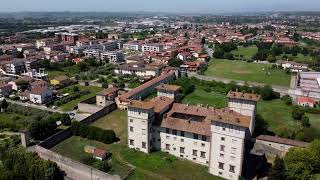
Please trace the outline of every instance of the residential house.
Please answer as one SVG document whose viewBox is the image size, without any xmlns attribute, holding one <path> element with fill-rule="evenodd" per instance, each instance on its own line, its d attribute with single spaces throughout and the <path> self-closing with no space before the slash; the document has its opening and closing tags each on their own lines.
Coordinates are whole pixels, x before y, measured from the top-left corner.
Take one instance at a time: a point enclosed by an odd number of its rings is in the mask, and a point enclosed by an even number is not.
<svg viewBox="0 0 320 180">
<path fill-rule="evenodd" d="M 71 81 L 69 77 L 64 75 L 56 77 L 54 79 L 50 80 L 50 84 L 56 88 L 62 88 L 67 86 L 71 84 Z"/>
<path fill-rule="evenodd" d="M 11 95 L 13 88 L 12 90 L 12 85 L 10 84 L 0 84 L 0 95 L 3 96 L 7 97 L 7 96 Z"/>
<path fill-rule="evenodd" d="M 45 87 L 35 87 L 31 89 L 30 94 L 30 98 L 29 98 L 32 103 L 37 104 L 43 104 L 48 102 L 52 100 L 53 96 L 53 94 L 51 90 Z"/>
</svg>

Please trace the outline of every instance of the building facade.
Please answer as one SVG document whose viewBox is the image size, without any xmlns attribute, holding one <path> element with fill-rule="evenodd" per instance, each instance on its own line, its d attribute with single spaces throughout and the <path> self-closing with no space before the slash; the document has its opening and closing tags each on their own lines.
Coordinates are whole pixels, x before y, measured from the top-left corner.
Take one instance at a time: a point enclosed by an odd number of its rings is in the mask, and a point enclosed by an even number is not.
<svg viewBox="0 0 320 180">
<path fill-rule="evenodd" d="M 136 100 L 132 101 L 128 104 L 128 147 L 147 153 L 155 151 L 162 151 L 181 158 L 187 159 L 193 162 L 204 165 L 209 167 L 209 173 L 228 179 L 237 179 L 241 177 L 242 169 L 242 165 L 244 160 L 245 144 L 246 140 L 251 137 L 254 129 L 254 117 L 256 109 L 256 104 L 261 96 L 254 94 L 248 94 L 240 92 L 228 92 L 229 101 L 228 108 L 222 109 L 217 109 L 206 107 L 191 106 L 184 104 L 174 103 L 175 92 L 172 90 L 172 96 L 168 96 L 169 90 L 165 94 L 161 93 L 165 86 L 162 85 L 158 87 L 159 92 L 157 97 L 148 101 L 140 101 Z M 169 89 L 166 85 L 165 89 Z M 179 89 L 175 87 L 175 90 Z"/>
</svg>

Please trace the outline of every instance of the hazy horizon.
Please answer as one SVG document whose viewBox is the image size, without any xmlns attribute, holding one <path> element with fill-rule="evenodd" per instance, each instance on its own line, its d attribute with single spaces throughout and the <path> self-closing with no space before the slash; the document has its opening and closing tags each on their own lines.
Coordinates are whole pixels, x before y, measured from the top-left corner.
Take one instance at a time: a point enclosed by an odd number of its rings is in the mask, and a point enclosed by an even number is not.
<svg viewBox="0 0 320 180">
<path fill-rule="evenodd" d="M 255 12 L 278 11 L 320 11 L 320 0 L 270 0 L 266 1 L 260 0 L 226 0 L 222 1 L 216 0 L 200 0 L 196 1 L 184 0 L 162 0 L 160 1 L 144 0 L 92 0 L 88 1 L 82 0 L 26 0 L 22 3 L 21 0 L 10 0 L 1 4 L 0 8 L 0 12 L 11 12 L 34 11 L 43 12 L 47 11 L 56 12 L 68 11 L 75 12 L 137 12 L 141 11 L 144 12 L 158 12 L 181 13 L 216 13 L 239 12 Z"/>
</svg>

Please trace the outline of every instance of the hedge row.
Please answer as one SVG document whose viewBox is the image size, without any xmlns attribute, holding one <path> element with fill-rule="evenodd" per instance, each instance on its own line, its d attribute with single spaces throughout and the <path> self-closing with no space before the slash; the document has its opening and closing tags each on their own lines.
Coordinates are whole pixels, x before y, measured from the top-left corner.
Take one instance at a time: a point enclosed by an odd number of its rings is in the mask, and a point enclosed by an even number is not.
<svg viewBox="0 0 320 180">
<path fill-rule="evenodd" d="M 83 124 L 79 122 L 75 121 L 71 123 L 71 129 L 74 135 L 89 139 L 89 140 L 93 140 L 102 142 L 106 144 L 110 144 L 116 141 L 117 139 L 114 131 L 112 130 L 106 130 L 96 127 Z"/>
</svg>

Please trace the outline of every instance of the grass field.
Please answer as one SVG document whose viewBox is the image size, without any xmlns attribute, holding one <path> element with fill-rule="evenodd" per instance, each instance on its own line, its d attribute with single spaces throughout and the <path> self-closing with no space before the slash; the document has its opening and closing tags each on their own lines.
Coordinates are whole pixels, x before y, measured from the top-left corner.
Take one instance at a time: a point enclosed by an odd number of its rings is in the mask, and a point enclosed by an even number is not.
<svg viewBox="0 0 320 180">
<path fill-rule="evenodd" d="M 293 61 L 302 63 L 313 62 L 314 62 L 314 59 L 310 56 L 309 55 L 305 56 L 303 54 L 299 53 L 297 56 L 293 56 L 290 54 L 283 54 L 276 57 L 278 61 L 279 60 L 287 60 L 282 58 L 284 56 L 282 55 L 287 55 L 288 57 L 293 59 Z"/>
<path fill-rule="evenodd" d="M 120 138 L 120 142 L 109 145 L 73 136 L 53 147 L 52 150 L 58 153 L 79 161 L 89 155 L 83 152 L 84 145 L 91 145 L 109 150 L 112 154 L 111 166 L 112 166 L 111 174 L 118 174 L 125 178 L 129 173 L 130 175 L 127 179 L 133 180 L 174 179 L 182 179 L 186 180 L 201 179 L 220 179 L 209 174 L 207 167 L 195 164 L 189 161 L 177 158 L 165 153 L 159 152 L 153 153 L 149 155 L 127 148 L 127 115 L 125 111 L 116 110 L 93 123 L 92 125 L 106 129 L 113 129 Z M 129 163 L 135 166 L 133 173 L 127 163 Z"/>
<path fill-rule="evenodd" d="M 127 111 L 117 110 L 116 110 L 111 113 L 99 119 L 93 123 L 91 125 L 105 129 L 110 129 L 114 130 L 117 135 L 120 139 L 120 141 L 122 144 L 126 144 L 127 138 Z"/>
<path fill-rule="evenodd" d="M 286 74 L 283 70 L 278 69 L 274 69 L 268 70 L 271 65 L 263 64 L 252 63 L 248 63 L 243 61 L 235 61 L 216 59 L 209 63 L 208 69 L 205 73 L 205 75 L 210 76 L 219 77 L 237 80 L 256 82 L 260 83 L 264 83 L 274 85 L 289 86 L 290 82 L 290 75 Z"/>
<path fill-rule="evenodd" d="M 90 98 L 93 97 L 99 92 L 103 90 L 103 88 L 91 86 L 81 86 L 78 84 L 76 84 L 59 90 L 60 93 L 72 93 L 73 89 L 73 87 L 79 87 L 80 91 L 89 90 L 90 92 L 90 94 L 85 95 L 80 97 L 80 98 L 73 100 L 59 107 L 61 110 L 66 111 L 70 111 L 74 109 L 78 104 L 78 103 L 82 101 Z"/>
<path fill-rule="evenodd" d="M 13 113 L 1 112 L 0 115 L 0 128 L 5 127 L 7 127 L 8 128 L 0 129 L 0 131 L 3 130 L 17 131 L 18 130 L 21 128 L 26 127 L 28 125 L 27 116 L 25 116 Z"/>
<path fill-rule="evenodd" d="M 212 92 L 206 92 L 203 90 L 199 88 L 197 88 L 194 92 L 188 95 L 183 99 L 182 103 L 186 104 L 197 105 L 201 104 L 205 106 L 205 105 L 209 105 L 211 107 L 221 108 L 226 107 L 227 103 L 227 100 L 223 94 Z"/>
<path fill-rule="evenodd" d="M 248 47 L 238 47 L 238 49 L 236 50 L 231 51 L 232 55 L 233 53 L 236 59 L 241 59 L 248 60 L 252 58 L 258 51 L 258 48 L 255 46 L 250 46 Z M 244 56 L 242 57 L 244 58 L 240 58 L 240 55 Z"/>
</svg>

